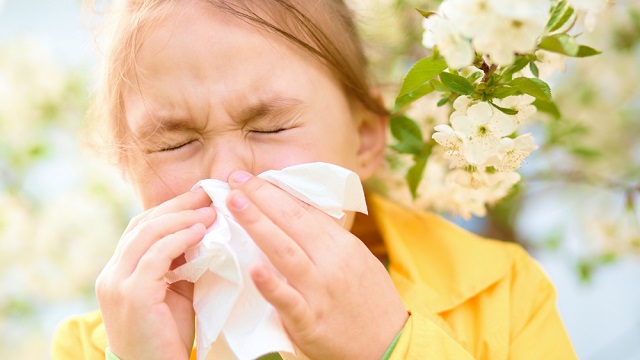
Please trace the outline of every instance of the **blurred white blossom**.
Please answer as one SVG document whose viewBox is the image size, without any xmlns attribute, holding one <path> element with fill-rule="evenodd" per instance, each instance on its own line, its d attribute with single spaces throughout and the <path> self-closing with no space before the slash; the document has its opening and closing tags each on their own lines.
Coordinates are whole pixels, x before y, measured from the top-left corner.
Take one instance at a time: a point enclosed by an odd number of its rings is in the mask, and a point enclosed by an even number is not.
<svg viewBox="0 0 640 360">
<path fill-rule="evenodd" d="M 598 15 L 609 6 L 613 5 L 613 0 L 568 0 L 568 3 L 577 11 L 578 17 L 588 31 L 590 32 L 594 30 L 597 20 Z"/>
<path fill-rule="evenodd" d="M 532 116 L 536 114 L 537 110 L 533 103 L 535 99 L 534 97 L 526 94 L 521 95 L 511 96 L 501 99 L 494 99 L 495 104 L 503 108 L 510 109 L 518 112 L 512 117 L 518 127 L 526 123 Z"/>
<path fill-rule="evenodd" d="M 0 286 L 4 290 L 0 300 L 0 352 L 10 348 L 9 356 L 4 352 L 2 358 L 44 358 L 47 350 L 46 340 L 55 324 L 80 306 L 93 307 L 93 284 L 98 273 L 113 251 L 132 208 L 130 193 L 123 190 L 122 179 L 102 162 L 87 158 L 81 134 L 87 105 L 87 79 L 78 74 L 78 70 L 66 68 L 55 63 L 45 45 L 33 40 L 24 39 L 0 45 L 0 157 Z"/>
<path fill-rule="evenodd" d="M 538 68 L 539 72 L 539 77 L 544 80 L 549 79 L 554 73 L 559 72 L 564 72 L 566 69 L 566 64 L 567 58 L 563 55 L 543 50 L 539 50 L 535 52 L 536 58 L 537 59 L 535 63 Z"/>
<path fill-rule="evenodd" d="M 433 15 L 423 20 L 423 26 L 425 30 L 423 37 L 423 46 L 430 48 L 437 46 L 442 55 L 446 60 L 448 65 L 452 68 L 458 69 L 470 65 L 473 60 L 474 53 L 470 43 L 459 33 L 454 25 L 448 20 L 438 15 Z"/>
<path fill-rule="evenodd" d="M 523 0 L 519 1 L 499 0 L 447 0 L 440 5 L 440 12 L 456 26 L 462 35 L 471 41 L 475 50 L 489 56 L 491 62 L 498 65 L 507 65 L 513 62 L 516 53 L 526 53 L 535 50 L 537 40 L 543 32 L 551 5 L 550 0 Z"/>
</svg>

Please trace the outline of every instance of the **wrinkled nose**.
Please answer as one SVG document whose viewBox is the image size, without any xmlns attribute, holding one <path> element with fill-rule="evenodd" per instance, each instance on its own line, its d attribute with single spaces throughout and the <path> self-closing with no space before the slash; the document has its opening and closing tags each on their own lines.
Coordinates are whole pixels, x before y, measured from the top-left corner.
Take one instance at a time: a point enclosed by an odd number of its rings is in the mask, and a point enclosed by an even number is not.
<svg viewBox="0 0 640 360">
<path fill-rule="evenodd" d="M 209 178 L 228 182 L 229 175 L 235 171 L 242 170 L 253 173 L 255 161 L 255 154 L 249 144 L 240 139 L 227 139 L 229 140 L 219 141 L 207 145 L 206 154 L 206 165 L 208 168 L 208 174 Z"/>
</svg>

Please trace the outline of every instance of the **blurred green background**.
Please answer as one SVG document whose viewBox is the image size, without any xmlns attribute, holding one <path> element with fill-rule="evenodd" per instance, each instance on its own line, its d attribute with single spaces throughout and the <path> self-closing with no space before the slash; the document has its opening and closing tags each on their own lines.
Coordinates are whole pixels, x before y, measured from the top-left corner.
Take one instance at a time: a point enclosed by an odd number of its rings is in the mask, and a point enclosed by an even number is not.
<svg viewBox="0 0 640 360">
<path fill-rule="evenodd" d="M 97 17 L 82 11 L 79 0 L 0 0 L 0 359 L 47 359 L 50 337 L 57 323 L 67 316 L 97 308 L 92 288 L 96 276 L 109 258 L 129 218 L 140 212 L 134 196 L 117 172 L 88 145 L 86 112 L 95 81 L 98 52 L 91 33 Z M 531 129 L 541 147 L 522 170 L 524 181 L 510 197 L 490 211 L 487 219 L 453 220 L 478 233 L 524 244 L 546 269 L 558 289 L 560 310 L 581 359 L 640 359 L 640 238 L 638 209 L 640 184 L 640 5 L 635 1 L 620 1 L 601 17 L 595 32 L 584 35 L 580 40 L 604 51 L 604 55 L 569 63 L 567 71 L 551 78 L 554 95 L 565 115 L 560 122 L 542 118 Z M 421 46 L 421 19 L 414 7 L 435 11 L 435 2 L 408 0 L 352 0 L 380 86 L 392 102 L 396 86 L 410 66 L 427 52 Z M 427 98 L 416 106 L 426 122 L 444 112 Z M 404 202 L 409 200 L 399 175 L 386 177 L 395 197 Z"/>
</svg>

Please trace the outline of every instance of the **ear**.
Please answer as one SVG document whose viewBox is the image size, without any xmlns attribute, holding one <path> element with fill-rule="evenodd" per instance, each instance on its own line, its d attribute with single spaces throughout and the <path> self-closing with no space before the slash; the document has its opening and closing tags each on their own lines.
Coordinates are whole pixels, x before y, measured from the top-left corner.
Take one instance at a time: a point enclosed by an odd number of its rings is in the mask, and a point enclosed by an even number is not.
<svg viewBox="0 0 640 360">
<path fill-rule="evenodd" d="M 387 114 L 376 114 L 367 109 L 361 108 L 359 112 L 358 131 L 360 143 L 357 155 L 358 167 L 357 172 L 362 181 L 366 180 L 374 174 L 381 165 L 383 160 L 387 144 L 388 124 L 389 118 Z"/>
</svg>

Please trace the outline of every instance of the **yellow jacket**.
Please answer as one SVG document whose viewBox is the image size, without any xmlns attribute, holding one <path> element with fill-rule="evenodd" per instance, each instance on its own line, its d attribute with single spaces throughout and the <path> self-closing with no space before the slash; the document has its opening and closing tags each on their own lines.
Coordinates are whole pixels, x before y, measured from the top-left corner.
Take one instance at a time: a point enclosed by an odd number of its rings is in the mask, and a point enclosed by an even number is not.
<svg viewBox="0 0 640 360">
<path fill-rule="evenodd" d="M 555 290 L 541 269 L 519 245 L 483 239 L 448 222 L 436 215 L 407 209 L 377 196 L 373 196 L 371 209 L 387 248 L 390 263 L 389 268 L 390 275 L 411 315 L 391 356 L 391 360 L 404 359 L 575 359 L 576 355 L 557 312 Z M 104 350 L 107 345 L 105 331 L 98 311 L 69 319 L 60 326 L 53 339 L 52 359 L 104 359 Z M 195 350 L 190 357 L 195 360 Z"/>
</svg>

